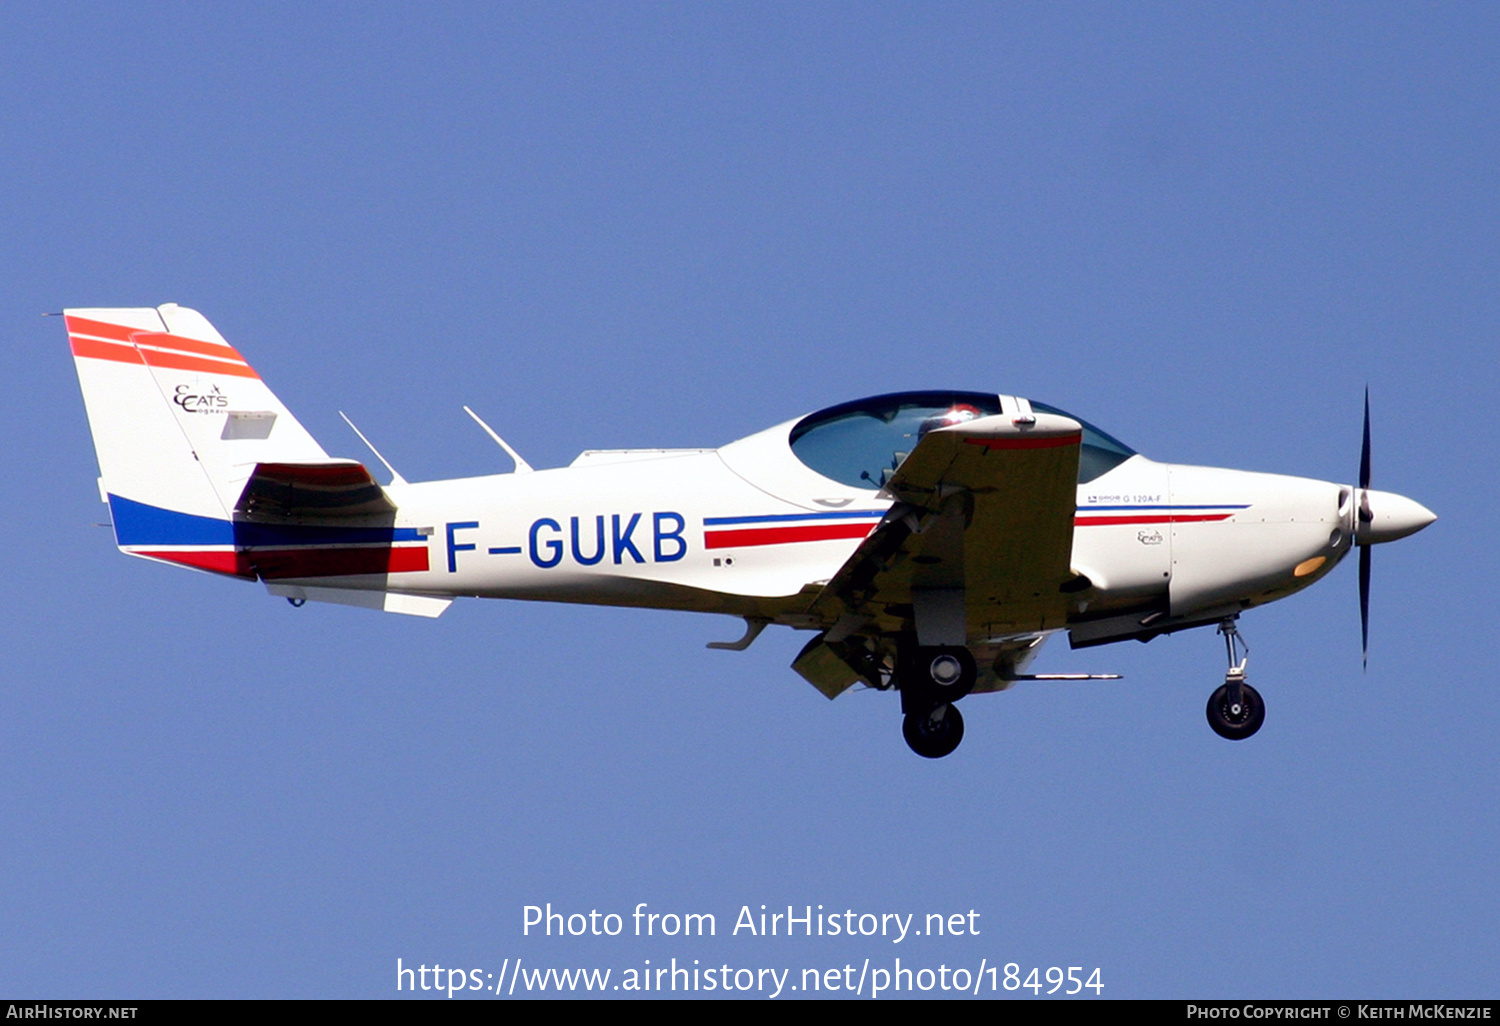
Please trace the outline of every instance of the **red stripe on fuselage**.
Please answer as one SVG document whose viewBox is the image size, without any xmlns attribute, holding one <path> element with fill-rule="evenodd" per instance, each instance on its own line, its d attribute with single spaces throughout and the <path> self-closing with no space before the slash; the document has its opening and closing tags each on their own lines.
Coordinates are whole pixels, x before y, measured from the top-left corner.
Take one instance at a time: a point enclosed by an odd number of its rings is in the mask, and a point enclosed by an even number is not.
<svg viewBox="0 0 1500 1026">
<path fill-rule="evenodd" d="M 1075 526 L 1140 525 L 1151 524 L 1204 522 L 1213 522 L 1227 520 L 1234 514 L 1224 513 L 1222 514 L 1201 514 L 1122 516 L 1089 516 L 1081 515 L 1075 516 Z"/>
<path fill-rule="evenodd" d="M 367 548 L 264 550 L 240 551 L 185 551 L 131 550 L 136 554 L 213 572 L 251 579 L 287 579 L 415 572 L 425 572 L 430 568 L 427 547 L 392 548 L 383 546 Z"/>
<path fill-rule="evenodd" d="M 826 540 L 864 538 L 876 525 L 872 523 L 836 523 L 796 526 L 785 526 L 714 531 L 705 531 L 705 548 L 716 549 Z"/>
<path fill-rule="evenodd" d="M 423 546 L 407 548 L 386 548 L 254 550 L 246 555 L 262 579 L 308 578 L 426 571 L 429 567 L 428 550 Z"/>
<path fill-rule="evenodd" d="M 255 580 L 255 573 L 250 567 L 245 553 L 226 550 L 212 551 L 166 551 L 130 550 L 132 554 L 157 559 L 212 572 Z"/>
</svg>

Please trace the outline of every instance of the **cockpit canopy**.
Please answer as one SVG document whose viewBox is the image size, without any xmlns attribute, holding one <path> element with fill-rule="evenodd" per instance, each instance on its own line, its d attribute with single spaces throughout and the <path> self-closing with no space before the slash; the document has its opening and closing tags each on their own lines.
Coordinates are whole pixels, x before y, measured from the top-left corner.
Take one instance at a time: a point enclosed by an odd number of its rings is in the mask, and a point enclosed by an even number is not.
<svg viewBox="0 0 1500 1026">
<path fill-rule="evenodd" d="M 846 403 L 811 414 L 793 427 L 789 438 L 794 455 L 812 470 L 835 481 L 856 488 L 879 489 L 928 430 L 1002 412 L 996 394 L 949 391 L 895 393 Z M 1078 421 L 1084 427 L 1078 479 L 1080 484 L 1094 480 L 1135 454 L 1134 450 L 1077 417 L 1049 405 L 1032 402 L 1033 411 L 1062 415 Z"/>
</svg>

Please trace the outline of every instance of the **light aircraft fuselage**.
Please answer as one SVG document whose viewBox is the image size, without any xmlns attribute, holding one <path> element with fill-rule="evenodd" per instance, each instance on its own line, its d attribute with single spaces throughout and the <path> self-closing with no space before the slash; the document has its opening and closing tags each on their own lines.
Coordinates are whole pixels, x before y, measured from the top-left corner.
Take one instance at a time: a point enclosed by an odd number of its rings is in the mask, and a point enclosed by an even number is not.
<svg viewBox="0 0 1500 1026">
<path fill-rule="evenodd" d="M 1229 643 L 1230 671 L 1209 705 L 1209 722 L 1225 737 L 1247 737 L 1260 727 L 1264 707 L 1236 660 L 1239 613 L 1314 584 L 1355 547 L 1366 547 L 1360 579 L 1368 592 L 1368 545 L 1409 535 L 1434 519 L 1420 504 L 1368 488 L 1368 445 L 1360 485 L 1154 462 L 1076 416 L 1021 397 L 973 391 L 911 391 L 832 406 L 718 448 L 585 451 L 567 467 L 533 470 L 517 455 L 515 472 L 453 480 L 378 484 L 362 463 L 329 458 L 240 355 L 196 312 L 169 304 L 161 308 L 68 310 L 66 317 L 119 547 L 133 555 L 254 581 L 297 605 L 314 599 L 436 617 L 458 596 L 527 599 L 712 612 L 745 618 L 744 648 L 769 624 L 814 632 L 793 667 L 830 699 L 855 684 L 900 691 L 908 743 L 922 755 L 945 756 L 963 736 L 958 698 L 1048 676 L 1025 673 L 1046 637 L 1065 630 L 1076 647 L 1217 624 Z"/>
</svg>

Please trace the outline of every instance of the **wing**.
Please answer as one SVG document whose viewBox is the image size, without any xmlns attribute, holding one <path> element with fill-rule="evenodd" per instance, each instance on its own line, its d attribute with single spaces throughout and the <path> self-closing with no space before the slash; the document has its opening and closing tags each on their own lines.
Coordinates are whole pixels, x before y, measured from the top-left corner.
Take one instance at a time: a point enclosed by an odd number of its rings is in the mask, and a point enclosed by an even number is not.
<svg viewBox="0 0 1500 1026">
<path fill-rule="evenodd" d="M 914 630 L 919 644 L 989 647 L 1008 637 L 1065 626 L 1069 591 L 1078 577 L 1070 566 L 1081 426 L 1067 417 L 1039 414 L 1030 417 L 992 416 L 929 431 L 886 483 L 883 493 L 897 504 L 816 597 L 810 610 L 819 621 L 834 625 L 802 652 L 794 666 L 826 694 L 836 694 L 859 676 L 868 680 L 883 639 Z"/>
</svg>

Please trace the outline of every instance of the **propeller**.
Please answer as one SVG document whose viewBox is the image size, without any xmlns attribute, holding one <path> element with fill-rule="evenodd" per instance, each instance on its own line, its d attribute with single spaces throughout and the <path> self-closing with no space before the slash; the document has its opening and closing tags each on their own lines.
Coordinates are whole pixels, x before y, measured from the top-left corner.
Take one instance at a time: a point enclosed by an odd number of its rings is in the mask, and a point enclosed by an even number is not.
<svg viewBox="0 0 1500 1026">
<path fill-rule="evenodd" d="M 1372 545 L 1398 540 L 1421 530 L 1436 519 L 1436 515 L 1414 500 L 1395 493 L 1371 489 L 1371 448 L 1369 390 L 1367 385 L 1365 391 L 1362 447 L 1358 486 L 1358 500 L 1354 528 L 1354 543 L 1359 549 L 1359 592 L 1361 623 L 1362 660 L 1366 670 L 1368 666 L 1369 602 L 1372 555 L 1370 550 Z"/>
<path fill-rule="evenodd" d="M 1363 436 L 1358 485 L 1360 493 L 1358 519 L 1362 525 L 1369 525 L 1373 519 L 1369 498 L 1369 491 L 1371 479 L 1371 455 L 1369 391 L 1366 385 L 1364 401 Z M 1362 666 L 1367 671 L 1368 655 L 1369 596 L 1371 569 L 1371 544 L 1367 541 L 1359 546 L 1359 594 L 1362 636 Z"/>
</svg>

